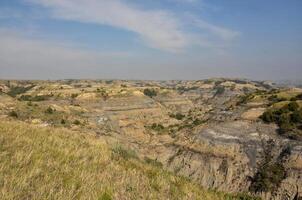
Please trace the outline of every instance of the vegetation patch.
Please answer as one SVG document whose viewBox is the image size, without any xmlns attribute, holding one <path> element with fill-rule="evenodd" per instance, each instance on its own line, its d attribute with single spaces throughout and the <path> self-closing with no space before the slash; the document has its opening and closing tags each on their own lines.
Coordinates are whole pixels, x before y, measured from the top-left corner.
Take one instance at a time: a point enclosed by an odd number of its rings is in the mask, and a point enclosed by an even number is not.
<svg viewBox="0 0 302 200">
<path fill-rule="evenodd" d="M 284 165 L 283 165 L 288 156 L 290 155 L 291 151 L 290 147 L 287 147 L 283 149 L 283 150 L 277 158 L 274 158 L 273 154 L 272 152 L 275 146 L 275 143 L 271 140 L 264 145 L 263 146 L 264 149 L 263 154 L 263 159 L 258 168 L 257 172 L 251 180 L 252 182 L 251 181 L 250 191 L 255 192 L 253 193 L 266 192 L 270 192 L 274 193 L 279 187 L 283 179 L 284 180 L 285 179 L 287 174 Z"/>
<path fill-rule="evenodd" d="M 109 146 L 101 140 L 96 140 L 95 137 L 88 134 L 82 134 L 59 128 L 42 128 L 16 121 L 12 122 L 2 122 L 0 124 L 0 158 L 0 199 L 55 199 L 60 200 L 83 199 L 99 199 L 103 200 L 118 199 L 182 199 L 187 200 L 191 199 L 210 200 L 224 200 L 255 199 L 236 195 L 226 194 L 222 192 L 208 191 L 184 178 L 176 176 L 169 172 L 165 171 L 159 167 L 155 167 L 152 161 L 142 162 L 138 160 L 132 151 L 118 145 L 113 147 L 111 151 Z"/>
<path fill-rule="evenodd" d="M 181 86 L 177 88 L 178 92 L 181 94 L 185 93 L 183 92 L 188 92 L 192 90 L 196 90 L 200 88 L 196 86 L 189 87 Z"/>
<path fill-rule="evenodd" d="M 145 126 L 146 128 L 154 131 L 160 134 L 161 134 L 167 129 L 161 124 L 155 123 L 151 124 L 153 125 Z"/>
<path fill-rule="evenodd" d="M 17 112 L 13 110 L 14 111 L 10 111 L 8 114 L 9 116 L 14 118 L 18 118 L 18 113 Z"/>
<path fill-rule="evenodd" d="M 18 98 L 18 100 L 23 101 L 43 101 L 47 100 L 54 95 L 38 95 L 34 96 L 28 95 L 22 95 L 22 96 Z"/>
<path fill-rule="evenodd" d="M 291 101 L 302 100 L 302 93 L 300 94 L 299 94 L 296 96 L 291 98 Z"/>
<path fill-rule="evenodd" d="M 216 91 L 214 95 L 214 97 L 217 96 L 222 95 L 225 91 L 225 87 L 223 86 L 217 86 L 215 87 Z"/>
<path fill-rule="evenodd" d="M 50 107 L 48 107 L 45 111 L 46 114 L 53 114 L 56 110 Z"/>
<path fill-rule="evenodd" d="M 147 88 L 146 89 L 145 88 L 143 92 L 144 94 L 145 95 L 149 97 L 152 98 L 155 96 L 157 96 L 157 93 L 155 89 L 151 89 Z"/>
<path fill-rule="evenodd" d="M 34 87 L 35 87 L 35 85 L 31 85 L 31 86 L 24 87 L 20 86 L 17 86 L 11 87 L 9 92 L 7 92 L 8 95 L 12 97 L 15 97 L 20 94 L 25 93 Z"/>
<path fill-rule="evenodd" d="M 110 194 L 106 192 L 104 192 L 100 197 L 98 200 L 112 200 L 112 198 Z"/>
<path fill-rule="evenodd" d="M 74 120 L 73 123 L 75 125 L 81 125 L 81 122 L 78 120 Z"/>
<path fill-rule="evenodd" d="M 117 145 L 112 148 L 112 154 L 113 158 L 121 158 L 126 160 L 133 159 L 137 159 L 138 157 L 135 151 L 131 149 L 127 149 L 124 147 L 120 145 Z"/>
<path fill-rule="evenodd" d="M 180 113 L 175 113 L 177 114 L 170 114 L 169 116 L 172 118 L 174 118 L 178 120 L 181 120 L 185 118 L 185 115 L 184 115 Z"/>
<path fill-rule="evenodd" d="M 147 157 L 144 158 L 146 159 L 144 159 L 146 163 L 150 164 L 157 167 L 163 167 L 163 164 L 157 160 L 156 159 L 152 159 Z"/>
<path fill-rule="evenodd" d="M 277 107 L 270 108 L 259 117 L 265 122 L 268 123 L 274 123 L 278 124 L 279 128 L 279 133 L 288 137 L 292 139 L 301 139 L 302 137 L 302 109 L 296 101 L 291 101 L 288 103 L 279 108 Z"/>
</svg>

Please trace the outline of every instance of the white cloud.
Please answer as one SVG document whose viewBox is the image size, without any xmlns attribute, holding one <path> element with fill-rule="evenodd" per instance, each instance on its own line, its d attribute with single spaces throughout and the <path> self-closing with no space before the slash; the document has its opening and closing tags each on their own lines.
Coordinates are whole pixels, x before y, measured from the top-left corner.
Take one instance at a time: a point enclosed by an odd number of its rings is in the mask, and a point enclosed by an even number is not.
<svg viewBox="0 0 302 200">
<path fill-rule="evenodd" d="M 197 27 L 203 30 L 205 30 L 215 35 L 221 39 L 226 41 L 230 41 L 233 40 L 239 36 L 240 36 L 240 33 L 236 31 L 235 31 L 225 28 L 208 23 L 205 21 L 199 18 L 195 17 L 191 15 L 190 17 L 193 24 Z"/>
<path fill-rule="evenodd" d="M 127 5 L 118 0 L 40 0 L 30 0 L 30 1 L 41 5 L 51 9 L 53 17 L 68 20 L 81 21 L 79 22 L 102 24 L 124 29 L 137 33 L 148 45 L 152 47 L 175 52 L 183 49 L 189 42 L 180 27 L 179 23 L 172 14 L 166 11 L 158 10 L 144 10 L 136 8 L 137 7 Z"/>
<path fill-rule="evenodd" d="M 182 51 L 187 47 L 193 44 L 201 44 L 202 46 L 203 41 L 193 41 L 191 37 L 191 33 L 186 31 L 185 27 L 188 23 L 188 18 L 184 18 L 165 10 L 146 10 L 133 5 L 126 4 L 126 1 L 120 0 L 26 0 L 28 1 L 45 7 L 50 9 L 52 17 L 60 19 L 77 21 L 85 23 L 93 23 L 103 25 L 107 25 L 137 33 L 146 44 L 151 47 L 172 52 L 178 52 Z M 230 30 L 213 25 L 202 20 L 194 19 L 192 25 L 202 29 L 204 33 L 210 33 L 226 40 L 237 37 L 237 33 Z M 197 0 L 177 0 L 175 1 L 189 2 L 193 3 Z M 211 41 L 206 41 L 204 46 L 208 46 Z"/>
</svg>

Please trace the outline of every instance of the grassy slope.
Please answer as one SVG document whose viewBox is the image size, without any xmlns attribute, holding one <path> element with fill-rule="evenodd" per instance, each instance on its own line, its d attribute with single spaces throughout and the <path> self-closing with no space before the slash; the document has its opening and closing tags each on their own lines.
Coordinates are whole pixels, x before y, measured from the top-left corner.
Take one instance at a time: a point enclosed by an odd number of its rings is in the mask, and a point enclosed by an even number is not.
<svg viewBox="0 0 302 200">
<path fill-rule="evenodd" d="M 196 185 L 180 177 L 177 177 L 156 167 L 133 158 L 126 158 L 121 154 L 114 154 L 112 150 L 101 140 L 89 135 L 80 134 L 69 131 L 65 129 L 45 128 L 37 127 L 19 122 L 0 122 L 0 199 L 101 199 L 187 199 L 234 199 L 221 193 L 205 191 Z"/>
</svg>

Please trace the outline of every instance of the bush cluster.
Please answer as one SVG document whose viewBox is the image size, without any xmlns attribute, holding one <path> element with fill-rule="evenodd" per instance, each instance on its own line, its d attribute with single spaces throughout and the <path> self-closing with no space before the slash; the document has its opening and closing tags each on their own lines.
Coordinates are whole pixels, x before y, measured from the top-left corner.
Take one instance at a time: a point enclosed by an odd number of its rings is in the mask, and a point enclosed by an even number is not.
<svg viewBox="0 0 302 200">
<path fill-rule="evenodd" d="M 296 96 L 291 98 L 291 101 L 302 100 L 302 93 L 300 94 L 299 94 Z"/>
<path fill-rule="evenodd" d="M 8 115 L 11 117 L 18 118 L 18 115 L 16 111 L 10 111 Z"/>
<path fill-rule="evenodd" d="M 283 148 L 281 153 L 276 157 L 278 158 L 274 158 L 273 153 L 273 149 L 275 148 L 275 144 L 273 140 L 269 140 L 266 145 L 265 143 L 263 154 L 263 159 L 261 163 L 259 165 L 257 173 L 254 176 L 251 180 L 250 191 L 255 192 L 253 193 L 264 192 L 275 192 L 279 187 L 283 179 L 285 179 L 287 175 L 286 169 L 283 164 L 286 159 L 290 156 L 291 152 L 291 147 L 289 146 Z"/>
<path fill-rule="evenodd" d="M 135 151 L 131 149 L 128 149 L 120 145 L 116 145 L 116 146 L 112 148 L 112 154 L 113 158 L 122 158 L 126 160 L 133 159 L 137 159 L 138 157 Z"/>
<path fill-rule="evenodd" d="M 28 95 L 23 95 L 18 99 L 21 101 L 44 101 L 49 99 L 52 95 L 38 95 L 34 96 Z"/>
<path fill-rule="evenodd" d="M 172 118 L 174 118 L 178 120 L 181 120 L 186 116 L 180 113 L 175 113 L 177 114 L 170 114 L 169 116 Z"/>
<path fill-rule="evenodd" d="M 7 94 L 12 97 L 16 97 L 18 95 L 26 92 L 36 86 L 34 85 L 30 85 L 32 86 L 25 87 L 19 86 L 11 87 L 9 92 Z"/>
<path fill-rule="evenodd" d="M 53 108 L 49 107 L 45 110 L 45 113 L 49 114 L 53 114 L 55 111 Z"/>
<path fill-rule="evenodd" d="M 282 134 L 295 133 L 294 136 L 300 133 L 299 128 L 301 131 L 302 117 L 302 107 L 301 109 L 296 101 L 291 101 L 291 102 L 278 109 L 270 109 L 263 113 L 261 117 L 260 117 L 264 122 L 271 123 L 275 123 L 279 125 L 281 135 Z"/>
<path fill-rule="evenodd" d="M 143 93 L 145 94 L 143 95 L 149 96 L 151 98 L 155 96 L 157 96 L 157 92 L 153 89 L 145 88 L 147 89 L 144 89 Z"/>
<path fill-rule="evenodd" d="M 81 125 L 81 122 L 78 120 L 74 120 L 73 123 L 75 125 Z"/>
<path fill-rule="evenodd" d="M 151 125 L 151 129 L 159 132 L 160 131 L 164 130 L 165 127 L 161 124 L 154 123 Z"/>
<path fill-rule="evenodd" d="M 282 98 L 281 96 L 281 98 L 276 95 L 272 95 L 268 97 L 268 99 L 270 102 L 270 104 L 277 103 L 277 102 L 286 101 L 287 99 L 286 98 Z"/>
<path fill-rule="evenodd" d="M 215 95 L 213 96 L 222 95 L 225 91 L 225 87 L 221 86 L 218 86 L 214 89 L 216 89 Z"/>
</svg>

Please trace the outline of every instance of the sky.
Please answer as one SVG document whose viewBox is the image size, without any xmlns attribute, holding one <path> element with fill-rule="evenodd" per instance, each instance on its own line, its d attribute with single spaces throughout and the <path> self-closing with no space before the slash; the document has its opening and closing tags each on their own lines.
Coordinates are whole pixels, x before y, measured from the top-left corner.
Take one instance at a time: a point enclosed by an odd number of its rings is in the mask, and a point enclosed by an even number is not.
<svg viewBox="0 0 302 200">
<path fill-rule="evenodd" d="M 301 80 L 302 74 L 302 0 L 296 0 L 136 0 L 0 0 L 0 79 L 141 79 L 164 80 L 178 79 L 185 80 L 196 80 L 214 77 L 239 78 L 245 78 L 257 80 Z"/>
</svg>

